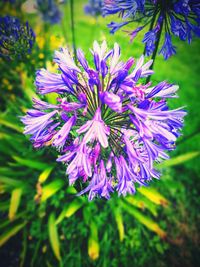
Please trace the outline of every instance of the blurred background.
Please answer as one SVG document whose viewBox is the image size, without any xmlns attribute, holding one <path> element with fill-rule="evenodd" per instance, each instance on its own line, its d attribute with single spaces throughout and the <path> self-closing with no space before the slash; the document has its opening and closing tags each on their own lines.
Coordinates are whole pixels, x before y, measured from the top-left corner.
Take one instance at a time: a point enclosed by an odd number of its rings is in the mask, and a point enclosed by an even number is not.
<svg viewBox="0 0 200 267">
<path fill-rule="evenodd" d="M 199 77 L 200 69 L 200 40 L 194 39 L 191 45 L 176 39 L 173 40 L 177 48 L 177 54 L 165 62 L 162 56 L 157 56 L 152 81 L 156 83 L 165 80 L 180 86 L 179 97 L 169 103 L 173 109 L 184 105 L 188 113 L 185 119 L 183 134 L 179 139 L 176 150 L 170 153 L 171 159 L 158 166 L 163 174 L 160 180 L 153 180 L 148 188 L 140 188 L 136 195 L 118 198 L 115 194 L 109 201 L 98 199 L 88 203 L 87 197 L 75 197 L 76 189 L 68 186 L 68 180 L 65 174 L 65 167 L 55 162 L 56 156 L 55 152 L 48 148 L 37 150 L 33 148 L 27 137 L 23 136 L 23 126 L 20 121 L 20 117 L 31 107 L 31 100 L 36 94 L 34 83 L 35 73 L 39 68 L 56 69 L 52 61 L 54 51 L 65 45 L 72 50 L 73 34 L 71 24 L 74 18 L 74 31 L 76 46 L 84 50 L 87 60 L 91 59 L 90 50 L 94 40 L 101 41 L 106 39 L 110 49 L 116 41 L 121 47 L 121 53 L 124 60 L 132 56 L 137 59 L 143 52 L 142 33 L 131 44 L 127 34 L 120 30 L 114 35 L 110 35 L 107 24 L 117 16 L 103 18 L 95 14 L 85 14 L 83 7 L 87 4 L 87 0 L 74 0 L 73 18 L 70 7 L 70 1 L 57 1 L 56 6 L 47 12 L 44 5 L 45 1 L 4 1 L 0 0 L 1 17 L 8 15 L 17 17 L 24 26 L 27 20 L 35 35 L 35 41 L 27 55 L 17 58 L 13 56 L 9 59 L 1 54 L 0 61 L 0 218 L 0 267 L 33 266 L 54 266 L 93 266 L 106 267 L 129 266 L 190 267 L 200 266 L 199 252 L 200 234 L 199 224 L 200 188 L 200 163 L 199 159 L 200 145 L 200 114 L 199 99 L 200 81 Z M 55 103 L 57 95 L 45 96 L 49 102 Z M 127 26 L 127 31 L 132 28 Z"/>
</svg>

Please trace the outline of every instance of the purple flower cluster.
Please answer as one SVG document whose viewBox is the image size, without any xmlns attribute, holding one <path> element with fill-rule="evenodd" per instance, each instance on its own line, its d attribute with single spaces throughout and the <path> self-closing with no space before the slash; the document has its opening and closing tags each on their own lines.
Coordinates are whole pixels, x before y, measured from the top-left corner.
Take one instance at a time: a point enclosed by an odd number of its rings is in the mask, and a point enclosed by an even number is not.
<svg viewBox="0 0 200 267">
<path fill-rule="evenodd" d="M 149 56 L 156 50 L 156 44 L 160 38 L 162 32 L 164 32 L 164 41 L 159 52 L 164 56 L 165 60 L 167 59 L 176 53 L 176 49 L 172 43 L 171 36 L 174 35 L 178 37 L 183 41 L 187 41 L 191 43 L 193 34 L 200 37 L 200 2 L 197 0 L 130 0 L 126 1 L 120 0 L 104 0 L 103 12 L 105 16 L 118 13 L 122 17 L 123 21 L 121 23 L 111 22 L 108 26 L 112 30 L 109 32 L 114 33 L 123 26 L 135 22 L 144 21 L 144 25 L 137 28 L 133 31 L 129 32 L 132 41 L 140 31 L 149 25 L 149 29 L 146 33 L 143 40 L 145 47 L 146 55 Z"/>
<path fill-rule="evenodd" d="M 58 94 L 57 104 L 53 105 L 38 99 L 33 99 L 33 109 L 28 110 L 27 115 L 21 119 L 25 127 L 24 133 L 30 135 L 35 148 L 46 146 L 54 146 L 61 154 L 56 161 L 65 163 L 67 167 L 66 172 L 69 178 L 69 183 L 74 184 L 79 178 L 87 185 L 79 194 L 89 192 L 89 200 L 97 196 L 109 199 L 110 193 L 116 190 L 119 195 L 135 194 L 135 184 L 146 185 L 153 178 L 159 178 L 159 173 L 154 168 L 154 162 L 160 162 L 168 157 L 166 151 L 175 149 L 175 142 L 183 125 L 183 118 L 187 113 L 180 108 L 170 111 L 165 99 L 177 97 L 176 92 L 179 87 L 164 81 L 154 86 L 150 83 L 144 85 L 142 79 L 154 73 L 150 68 L 152 60 L 144 64 L 144 55 L 136 61 L 130 57 L 126 62 L 120 61 L 120 47 L 115 42 L 114 49 L 108 50 L 105 40 L 101 45 L 95 41 L 91 51 L 94 63 L 90 66 L 82 51 L 78 48 L 77 53 L 78 64 L 75 63 L 68 50 L 64 48 L 55 52 L 54 62 L 58 64 L 58 73 L 51 73 L 44 69 L 37 71 L 36 83 L 37 90 L 40 95 L 48 94 L 53 92 Z"/>
<path fill-rule="evenodd" d="M 51 24 L 55 24 L 60 22 L 61 18 L 61 13 L 59 9 L 57 3 L 56 5 L 56 1 L 52 0 L 37 0 L 37 8 L 42 15 L 44 21 L 49 23 Z"/>
<path fill-rule="evenodd" d="M 95 17 L 99 16 L 102 12 L 102 8 L 103 0 L 89 0 L 87 5 L 85 5 L 84 10 L 87 15 L 90 15 Z"/>
<path fill-rule="evenodd" d="M 28 54 L 30 54 L 35 41 L 35 35 L 32 29 L 26 21 L 25 25 L 20 22 L 17 18 L 10 16 L 6 16 L 4 17 L 0 17 L 0 57 L 2 57 L 10 60 L 15 58 L 20 59 L 24 57 Z"/>
</svg>

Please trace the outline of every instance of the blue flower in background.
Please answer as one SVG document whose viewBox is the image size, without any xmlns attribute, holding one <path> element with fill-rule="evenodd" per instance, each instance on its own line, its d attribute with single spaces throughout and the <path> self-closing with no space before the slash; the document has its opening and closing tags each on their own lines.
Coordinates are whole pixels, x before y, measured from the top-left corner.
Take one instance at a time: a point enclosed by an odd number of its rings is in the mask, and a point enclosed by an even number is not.
<svg viewBox="0 0 200 267">
<path fill-rule="evenodd" d="M 14 5 L 19 6 L 25 2 L 27 0 L 3 0 L 3 2 L 8 2 Z"/>
<path fill-rule="evenodd" d="M 154 72 L 150 68 L 152 60 L 144 64 L 144 56 L 138 59 L 134 67 L 135 60 L 131 57 L 126 61 L 120 61 L 120 47 L 115 42 L 114 49 L 108 50 L 105 40 L 100 46 L 95 40 L 92 51 L 93 63 L 90 67 L 82 51 L 78 48 L 77 53 L 78 65 L 74 60 L 66 48 L 55 52 L 54 61 L 58 66 L 58 73 L 51 73 L 44 69 L 37 71 L 35 84 L 40 95 L 52 93 L 58 93 L 57 103 L 53 105 L 39 99 L 33 99 L 34 105 L 21 120 L 25 126 L 24 134 L 31 135 L 31 140 L 36 148 L 47 146 L 53 146 L 58 150 L 60 155 L 57 161 L 62 162 L 68 167 L 66 171 L 71 185 L 80 180 L 87 185 L 79 194 L 89 192 L 89 199 L 99 196 L 108 199 L 111 192 L 116 190 L 118 195 L 135 194 L 135 184 L 147 185 L 152 178 L 159 178 L 160 174 L 154 168 L 154 162 L 158 163 L 168 158 L 167 151 L 174 149 L 176 140 L 180 135 L 180 131 L 183 126 L 183 118 L 187 113 L 180 108 L 171 111 L 167 104 L 167 99 L 177 97 L 178 86 L 164 81 L 154 86 L 150 83 L 142 84 L 142 78 L 146 78 Z"/>
<path fill-rule="evenodd" d="M 6 16 L 4 17 L 0 17 L 0 57 L 6 58 L 8 59 L 12 59 L 16 58 L 21 59 L 26 56 L 26 55 L 31 53 L 32 48 L 35 41 L 35 35 L 33 31 L 30 27 L 27 21 L 25 25 L 20 22 L 17 18 L 10 16 Z"/>
<path fill-rule="evenodd" d="M 85 5 L 84 10 L 86 14 L 91 15 L 95 17 L 96 17 L 102 13 L 102 6 L 103 0 L 89 0 L 87 5 Z"/>
<path fill-rule="evenodd" d="M 61 18 L 61 13 L 58 6 L 54 0 L 37 0 L 37 8 L 42 15 L 43 20 L 51 24 L 55 24 L 60 22 Z"/>
<path fill-rule="evenodd" d="M 156 51 L 161 37 L 161 33 L 164 32 L 164 42 L 159 52 L 167 59 L 176 53 L 176 48 L 172 44 L 172 35 L 176 36 L 181 40 L 191 43 L 193 36 L 200 37 L 200 2 L 196 0 L 129 0 L 125 1 L 121 0 L 104 0 L 103 12 L 104 16 L 118 13 L 121 18 L 126 21 L 119 23 L 112 22 L 107 26 L 112 30 L 109 32 L 113 33 L 125 25 L 134 22 L 143 22 L 143 26 L 129 32 L 132 41 L 143 28 L 149 27 L 148 31 L 145 35 L 143 41 L 145 48 L 146 55 L 150 55 Z"/>
</svg>

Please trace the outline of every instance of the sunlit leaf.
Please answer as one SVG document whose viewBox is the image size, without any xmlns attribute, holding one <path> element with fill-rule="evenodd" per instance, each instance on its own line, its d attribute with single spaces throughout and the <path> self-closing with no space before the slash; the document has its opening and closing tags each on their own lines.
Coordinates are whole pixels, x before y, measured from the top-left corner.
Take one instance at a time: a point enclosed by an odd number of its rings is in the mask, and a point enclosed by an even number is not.
<svg viewBox="0 0 200 267">
<path fill-rule="evenodd" d="M 66 191 L 66 193 L 71 194 L 76 194 L 77 192 L 78 191 L 74 188 L 76 187 L 70 186 L 69 185 Z"/>
<path fill-rule="evenodd" d="M 138 188 L 138 191 L 143 195 L 149 199 L 149 200 L 158 205 L 164 205 L 162 206 L 168 205 L 168 200 L 156 190 L 154 188 L 146 187 L 143 186 L 143 187 Z"/>
<path fill-rule="evenodd" d="M 21 197 L 23 190 L 22 188 L 17 188 L 13 190 L 11 194 L 11 198 L 10 203 L 9 212 L 8 216 L 10 220 L 13 220 L 18 209 L 20 203 Z"/>
<path fill-rule="evenodd" d="M 200 155 L 200 152 L 198 151 L 195 151 L 191 152 L 175 157 L 165 161 L 161 163 L 156 167 L 158 168 L 162 168 L 169 167 L 177 165 L 182 164 L 185 162 L 190 160 Z"/>
<path fill-rule="evenodd" d="M 124 237 L 124 227 L 122 213 L 121 215 L 121 210 L 117 207 L 116 206 L 113 210 L 115 218 L 115 219 L 117 226 L 119 234 L 119 237 L 120 241 L 123 241 Z"/>
<path fill-rule="evenodd" d="M 88 241 L 88 254 L 91 259 L 94 260 L 98 259 L 100 250 L 100 247 L 98 237 L 98 228 L 96 224 L 97 223 L 91 222 L 90 227 L 90 235 Z"/>
<path fill-rule="evenodd" d="M 52 249 L 54 253 L 54 254 L 59 261 L 61 261 L 60 248 L 60 244 L 58 235 L 57 228 L 55 221 L 55 214 L 53 213 L 51 213 L 49 217 L 48 224 L 48 229 L 50 242 Z"/>
<path fill-rule="evenodd" d="M 26 223 L 22 223 L 12 227 L 1 235 L 0 238 L 0 246 L 4 245 L 10 238 L 16 234 L 24 227 Z"/>
<path fill-rule="evenodd" d="M 60 179 L 56 179 L 56 180 L 43 187 L 42 188 L 42 195 L 41 200 L 42 202 L 45 201 L 53 195 L 59 190 L 61 189 L 64 184 L 64 181 Z"/>
<path fill-rule="evenodd" d="M 147 228 L 156 233 L 161 237 L 164 238 L 166 236 L 166 232 L 165 232 L 160 228 L 158 224 L 153 221 L 153 220 L 146 216 L 141 212 L 129 205 L 124 202 L 121 202 L 122 206 L 124 209 L 125 210 L 135 218 L 141 223 L 147 227 Z"/>
<path fill-rule="evenodd" d="M 77 198 L 78 199 L 73 200 L 70 204 L 65 207 L 59 216 L 56 221 L 56 224 L 60 223 L 64 218 L 68 218 L 70 217 L 83 206 L 84 202 Z"/>
<path fill-rule="evenodd" d="M 29 78 L 25 72 L 21 72 L 21 77 L 23 89 L 24 94 L 27 98 L 28 100 L 32 101 L 33 96 L 34 97 L 37 98 L 37 96 L 34 89 L 33 90 L 33 86 L 32 79 Z"/>
<path fill-rule="evenodd" d="M 41 182 L 41 184 L 45 182 L 51 173 L 54 167 L 51 167 L 47 168 L 40 174 L 38 180 L 40 184 Z"/>
<path fill-rule="evenodd" d="M 141 195 L 137 194 L 138 195 L 129 195 L 125 198 L 125 202 L 126 201 L 130 204 L 143 210 L 144 209 L 148 209 L 154 216 L 158 216 L 157 215 L 156 205 L 151 201 L 145 197 Z"/>
</svg>

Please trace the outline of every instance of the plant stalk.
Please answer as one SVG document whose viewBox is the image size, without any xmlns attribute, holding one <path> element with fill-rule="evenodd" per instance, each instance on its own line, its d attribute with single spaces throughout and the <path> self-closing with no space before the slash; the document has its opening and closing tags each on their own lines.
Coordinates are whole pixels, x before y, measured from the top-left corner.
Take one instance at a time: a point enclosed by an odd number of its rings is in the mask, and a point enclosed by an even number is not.
<svg viewBox="0 0 200 267">
<path fill-rule="evenodd" d="M 156 58 L 159 45 L 162 31 L 163 23 L 163 22 L 162 20 L 160 27 L 160 31 L 159 29 L 158 36 L 156 42 L 154 51 L 151 58 L 153 61 L 152 66 L 151 64 L 150 68 L 152 71 L 155 63 L 155 60 Z M 151 77 L 151 75 L 149 75 L 146 80 L 146 84 L 150 81 Z"/>
<path fill-rule="evenodd" d="M 76 64 L 77 63 L 77 59 L 76 48 L 75 31 L 74 14 L 74 1 L 72 0 L 70 0 L 70 15 L 71 25 L 72 41 L 73 49 L 75 60 Z"/>
</svg>

